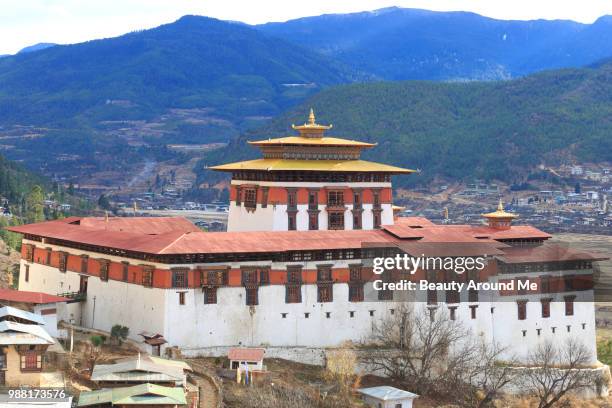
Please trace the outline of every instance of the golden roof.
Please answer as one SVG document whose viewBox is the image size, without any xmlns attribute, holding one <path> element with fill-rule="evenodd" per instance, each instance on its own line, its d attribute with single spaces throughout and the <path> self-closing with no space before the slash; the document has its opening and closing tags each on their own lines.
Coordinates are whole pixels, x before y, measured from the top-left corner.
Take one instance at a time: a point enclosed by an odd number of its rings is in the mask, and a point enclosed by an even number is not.
<svg viewBox="0 0 612 408">
<path fill-rule="evenodd" d="M 339 138 L 329 137 L 314 138 L 299 136 L 290 136 L 285 137 L 256 141 L 250 141 L 247 143 L 254 145 L 261 146 L 284 145 L 310 145 L 333 146 L 351 146 L 367 148 L 373 147 L 377 144 Z"/>
<path fill-rule="evenodd" d="M 376 172 L 399 173 L 413 173 L 415 170 L 401 168 L 393 166 L 361 160 L 305 160 L 283 159 L 258 159 L 254 160 L 232 163 L 210 167 L 211 169 L 219 171 L 252 170 L 275 171 L 314 171 L 355 172 Z"/>
<path fill-rule="evenodd" d="M 504 209 L 503 204 L 501 199 L 500 198 L 497 210 L 494 212 L 489 213 L 485 214 L 482 214 L 483 217 L 488 218 L 495 218 L 500 219 L 505 218 L 509 219 L 518 217 L 518 215 L 511 213 L 506 212 Z"/>
<path fill-rule="evenodd" d="M 331 129 L 333 125 L 321 125 L 316 123 L 314 112 L 311 107 L 308 121 L 302 125 L 292 125 L 292 128 L 301 131 L 320 131 L 321 133 L 325 130 Z"/>
</svg>

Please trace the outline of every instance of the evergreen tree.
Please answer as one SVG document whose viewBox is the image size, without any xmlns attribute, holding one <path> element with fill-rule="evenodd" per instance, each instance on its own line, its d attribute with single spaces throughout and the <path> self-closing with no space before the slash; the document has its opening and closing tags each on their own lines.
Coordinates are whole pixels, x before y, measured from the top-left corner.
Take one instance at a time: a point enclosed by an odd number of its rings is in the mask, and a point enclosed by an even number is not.
<svg viewBox="0 0 612 408">
<path fill-rule="evenodd" d="M 44 194 L 42 189 L 38 184 L 32 187 L 30 192 L 26 198 L 26 210 L 25 214 L 27 222 L 32 223 L 44 221 L 45 218 L 44 213 Z"/>
</svg>

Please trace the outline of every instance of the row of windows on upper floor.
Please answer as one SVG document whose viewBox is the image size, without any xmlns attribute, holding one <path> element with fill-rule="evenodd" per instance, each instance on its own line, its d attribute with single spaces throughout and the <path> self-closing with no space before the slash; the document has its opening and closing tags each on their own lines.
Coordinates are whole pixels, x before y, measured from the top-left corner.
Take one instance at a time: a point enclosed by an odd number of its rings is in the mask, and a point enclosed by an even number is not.
<svg viewBox="0 0 612 408">
<path fill-rule="evenodd" d="M 258 202 L 258 194 L 259 186 L 247 186 L 235 185 L 236 194 L 235 205 L 242 206 L 252 211 L 256 210 Z M 327 208 L 336 208 L 345 206 L 345 194 L 348 194 L 343 190 L 326 189 L 326 204 Z M 320 190 L 308 190 L 308 210 L 319 210 L 320 198 Z M 297 210 L 297 188 L 286 188 L 287 197 L 286 202 L 288 210 Z M 363 191 L 355 188 L 352 192 L 352 202 L 353 210 L 357 210 L 362 209 L 363 199 Z M 381 203 L 380 188 L 372 189 L 372 205 L 374 209 L 381 209 Z M 267 208 L 268 204 L 269 191 L 269 187 L 263 186 L 261 189 L 261 208 Z"/>
<path fill-rule="evenodd" d="M 236 171 L 232 172 L 232 180 L 257 181 L 306 182 L 391 182 L 391 174 L 386 173 L 358 172 L 343 173 L 339 172 L 316 172 L 286 171 L 282 172 L 260 171 Z"/>
</svg>

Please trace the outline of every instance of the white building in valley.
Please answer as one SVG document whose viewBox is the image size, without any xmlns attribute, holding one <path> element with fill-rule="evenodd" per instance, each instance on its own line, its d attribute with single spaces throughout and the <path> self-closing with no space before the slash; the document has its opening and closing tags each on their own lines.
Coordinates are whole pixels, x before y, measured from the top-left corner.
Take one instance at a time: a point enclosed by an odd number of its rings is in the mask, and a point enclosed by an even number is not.
<svg viewBox="0 0 612 408">
<path fill-rule="evenodd" d="M 547 242 L 550 235 L 528 225 L 513 225 L 513 216 L 502 208 L 485 216 L 487 225 L 437 225 L 420 217 L 393 218 L 390 175 L 410 171 L 360 160 L 359 151 L 372 145 L 323 136 L 326 127 L 316 124 L 313 115 L 307 125 L 296 127 L 301 135 L 255 143 L 263 149 L 265 158 L 215 168 L 233 172 L 228 232 L 203 232 L 182 218 L 71 218 L 9 228 L 24 235 L 19 286 L 23 290 L 61 293 L 81 301 L 67 304 L 63 316 L 83 326 L 109 331 L 115 323 L 129 327 L 132 338 L 143 332 L 156 333 L 185 354 L 225 355 L 229 347 L 266 347 L 266 356 L 278 356 L 318 363 L 316 349 L 367 338 L 375 324 L 391 315 L 408 302 L 460 320 L 475 334 L 506 347 L 508 354 L 524 359 L 533 347 L 549 339 L 580 338 L 590 350 L 592 364 L 597 363 L 593 295 L 593 262 L 600 258 Z M 452 257 L 483 256 L 487 267 L 475 273 L 457 275 L 420 269 L 410 276 L 394 270 L 381 275 L 373 274 L 372 259 L 401 253 Z M 376 281 L 393 282 L 403 280 L 438 282 L 521 282 L 527 280 L 537 284 L 538 290 L 482 291 L 431 290 L 423 292 L 375 290 Z"/>
</svg>

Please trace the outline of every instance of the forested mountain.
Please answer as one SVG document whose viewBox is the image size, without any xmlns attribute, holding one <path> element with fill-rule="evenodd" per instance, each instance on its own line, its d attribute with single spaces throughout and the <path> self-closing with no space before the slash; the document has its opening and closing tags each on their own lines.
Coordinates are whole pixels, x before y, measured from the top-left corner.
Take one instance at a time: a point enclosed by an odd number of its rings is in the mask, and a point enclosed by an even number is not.
<svg viewBox="0 0 612 408">
<path fill-rule="evenodd" d="M 26 194 L 31 190 L 34 185 L 45 185 L 46 182 L 43 178 L 28 171 L 21 166 L 4 158 L 1 154 L 0 156 L 0 197 L 8 199 L 10 204 L 14 204 L 20 200 Z"/>
<path fill-rule="evenodd" d="M 584 66 L 606 57 L 612 56 L 612 16 L 602 17 L 592 24 L 582 24 L 571 21 L 557 20 L 509 21 L 497 20 L 466 12 L 437 12 L 414 9 L 388 8 L 370 12 L 326 15 L 297 19 L 282 23 L 271 23 L 257 26 L 262 31 L 317 50 L 350 64 L 357 69 L 377 75 L 381 79 L 397 80 L 412 79 L 459 80 L 505 79 L 552 68 Z"/>
<path fill-rule="evenodd" d="M 60 45 L 0 59 L 0 119 L 3 123 L 54 124 L 109 120 L 146 119 L 172 108 L 209 108 L 219 117 L 240 123 L 255 115 L 274 115 L 295 100 L 324 86 L 348 81 L 350 75 L 347 70 L 314 52 L 269 36 L 242 24 L 230 23 L 204 17 L 186 16 L 174 23 L 117 37 L 72 45 Z"/>
<path fill-rule="evenodd" d="M 422 170 L 421 174 L 398 178 L 400 183 L 426 183 L 436 176 L 454 180 L 469 180 L 474 177 L 518 182 L 539 164 L 575 158 L 584 161 L 612 161 L 612 60 L 589 68 L 548 71 L 509 81 L 491 82 L 448 83 L 425 81 L 384 82 L 339 86 L 325 90 L 255 132 L 246 134 L 222 151 L 203 159 L 201 166 L 258 156 L 258 150 L 248 146 L 245 141 L 294 133 L 288 125 L 303 121 L 309 107 L 314 107 L 319 123 L 333 122 L 334 126 L 329 133 L 337 136 L 378 143 L 377 147 L 366 152 L 364 156 L 369 159 Z M 202 171 L 201 180 L 212 176 L 210 171 Z"/>
<path fill-rule="evenodd" d="M 22 161 L 29 167 L 45 174 L 58 174 L 82 182 L 104 172 L 112 171 L 127 174 L 139 171 L 138 165 L 146 158 L 168 159 L 168 152 L 163 150 L 167 143 L 201 144 L 225 141 L 246 129 L 255 127 L 326 86 L 347 82 L 356 77 L 352 70 L 318 53 L 273 37 L 242 24 L 226 22 L 204 17 L 186 16 L 173 23 L 149 30 L 134 32 L 118 37 L 71 45 L 57 45 L 37 51 L 18 54 L 0 59 L 0 144 L 9 158 Z"/>
</svg>

